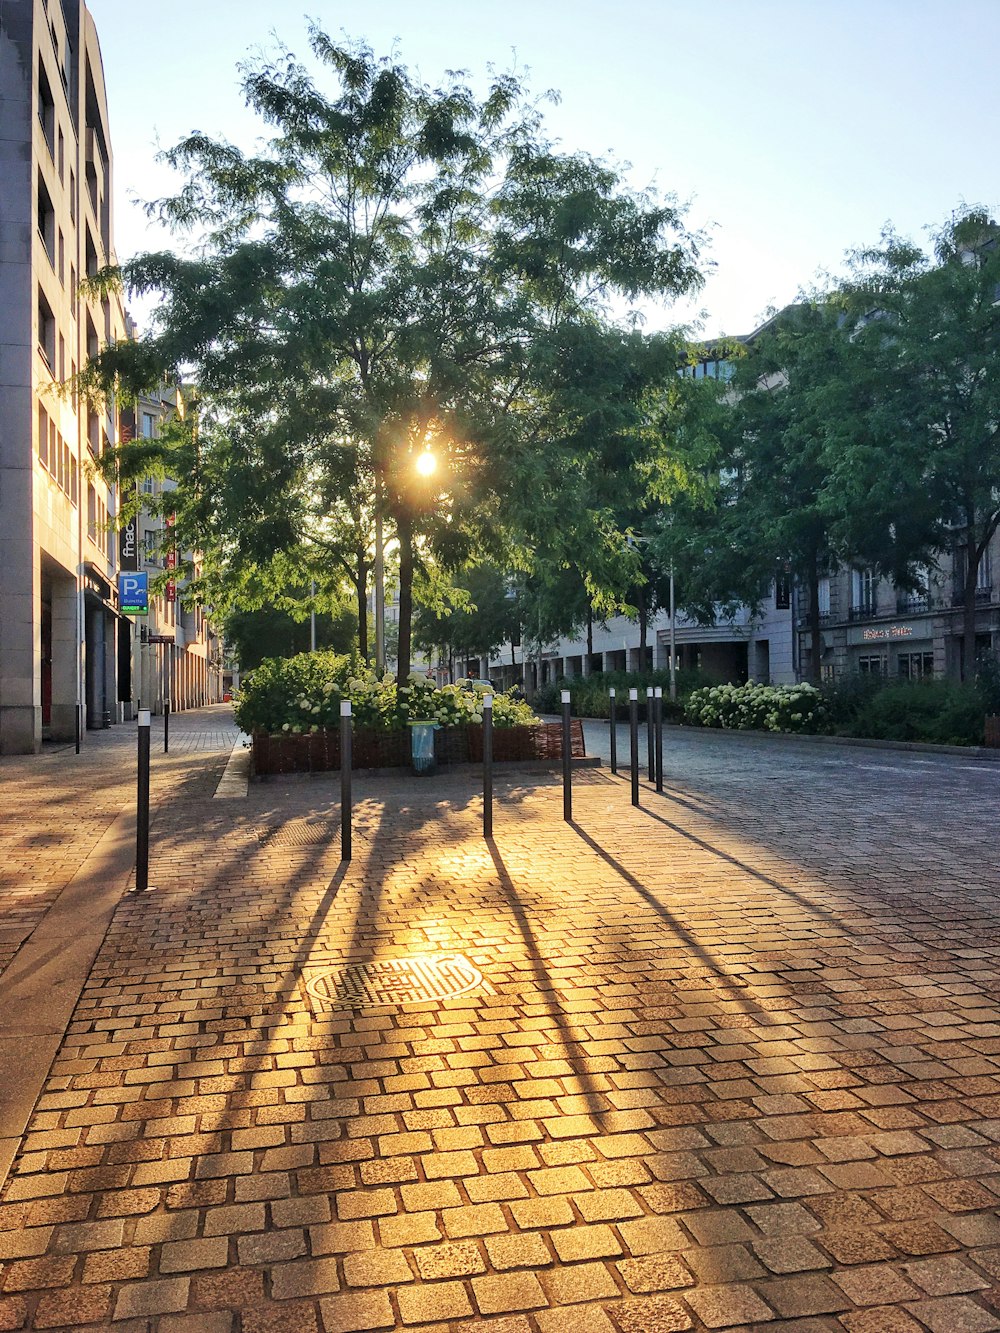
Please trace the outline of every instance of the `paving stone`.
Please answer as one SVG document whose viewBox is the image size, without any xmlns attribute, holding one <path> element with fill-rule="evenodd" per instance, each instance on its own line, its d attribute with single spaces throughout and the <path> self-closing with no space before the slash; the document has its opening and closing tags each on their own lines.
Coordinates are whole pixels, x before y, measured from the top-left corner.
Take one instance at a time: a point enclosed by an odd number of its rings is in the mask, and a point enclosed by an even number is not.
<svg viewBox="0 0 1000 1333">
<path fill-rule="evenodd" d="M 433 1320 L 447 1320 L 456 1319 L 472 1313 L 472 1308 L 465 1286 L 457 1281 L 405 1287 L 398 1292 L 400 1316 L 404 1324 L 428 1323 Z"/>
<path fill-rule="evenodd" d="M 545 1307 L 548 1303 L 537 1278 L 531 1273 L 515 1272 L 472 1278 L 472 1286 L 480 1313 L 484 1315 L 536 1309 Z"/>
<path fill-rule="evenodd" d="M 631 808 L 625 783 L 599 771 L 574 774 L 576 827 L 563 825 L 558 775 L 497 776 L 497 843 L 484 846 L 466 775 L 442 774 L 434 786 L 358 776 L 356 859 L 340 872 L 336 839 L 301 844 L 256 830 L 336 826 L 336 778 L 264 784 L 217 816 L 207 798 L 229 755 L 225 744 L 171 755 L 153 776 L 159 888 L 155 899 L 122 901 L 91 970 L 0 1203 L 0 1328 L 98 1326 L 157 1333 L 348 1333 L 413 1326 L 512 1333 L 638 1333 L 780 1324 L 795 1332 L 994 1329 L 1000 1302 L 1000 1039 L 995 908 L 1000 876 L 983 852 L 993 839 L 981 772 L 960 757 L 927 764 L 825 746 L 676 732 L 668 793 Z M 466 953 L 483 969 L 492 993 L 314 1015 L 300 985 L 310 968 L 428 949 Z M 20 827 L 46 827 L 36 772 L 71 805 L 88 798 L 100 823 L 132 800 L 123 752 L 112 734 L 88 751 L 88 778 L 49 755 L 3 766 L 0 800 Z M 42 844 L 17 866 L 19 884 L 53 860 Z M 85 828 L 67 832 L 66 866 L 94 843 Z M 13 902 L 0 856 L 0 941 Z M 870 857 L 870 810 L 880 811 L 880 857 Z M 939 800 L 942 767 L 958 795 L 953 809 Z"/>
</svg>

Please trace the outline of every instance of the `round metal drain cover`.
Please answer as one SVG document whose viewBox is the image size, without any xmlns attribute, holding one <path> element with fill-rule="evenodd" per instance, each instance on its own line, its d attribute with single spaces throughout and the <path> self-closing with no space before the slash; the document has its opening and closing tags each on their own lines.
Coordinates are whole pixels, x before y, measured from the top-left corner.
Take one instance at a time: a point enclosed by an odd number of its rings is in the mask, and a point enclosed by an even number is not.
<svg viewBox="0 0 1000 1333">
<path fill-rule="evenodd" d="M 311 975 L 305 979 L 305 990 L 314 1012 L 324 1012 L 351 1007 L 401 1004 L 411 1002 L 458 997 L 477 990 L 485 994 L 495 993 L 480 971 L 461 954 L 442 955 L 413 955 L 332 969 Z"/>
</svg>

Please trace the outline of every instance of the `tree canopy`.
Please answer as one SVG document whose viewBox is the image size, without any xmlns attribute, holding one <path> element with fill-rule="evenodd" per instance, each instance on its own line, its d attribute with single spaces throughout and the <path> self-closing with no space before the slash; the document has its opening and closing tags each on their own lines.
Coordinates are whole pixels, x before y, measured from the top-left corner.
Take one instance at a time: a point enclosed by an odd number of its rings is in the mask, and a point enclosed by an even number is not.
<svg viewBox="0 0 1000 1333">
<path fill-rule="evenodd" d="M 83 375 L 89 390 L 132 395 L 164 372 L 184 370 L 197 382 L 202 421 L 196 462 L 177 480 L 194 492 L 187 545 L 213 550 L 229 569 L 311 544 L 348 565 L 360 606 L 371 560 L 373 516 L 386 520 L 398 553 L 400 610 L 399 677 L 408 673 L 413 577 L 425 555 L 456 568 L 474 551 L 525 567 L 537 558 L 577 566 L 592 594 L 614 601 L 620 587 L 622 536 L 607 500 L 608 480 L 636 476 L 653 485 L 664 443 L 650 427 L 650 388 L 674 375 L 677 340 L 649 335 L 609 317 L 611 301 L 679 297 L 700 285 L 699 238 L 687 231 L 676 203 L 628 189 L 617 167 L 582 153 L 561 153 L 546 137 L 540 108 L 511 74 L 494 77 L 482 97 L 452 73 L 434 88 L 360 43 L 337 42 L 313 25 L 309 40 L 318 75 L 291 54 L 245 68 L 242 91 L 271 134 L 254 153 L 196 132 L 164 156 L 184 177 L 179 193 L 149 206 L 186 243 L 183 250 L 147 254 L 97 278 L 158 299 L 151 329 L 135 342 L 104 348 Z M 428 447 L 438 460 L 432 479 L 416 475 L 414 461 Z M 127 477 L 132 466 L 127 446 L 109 463 Z"/>
</svg>

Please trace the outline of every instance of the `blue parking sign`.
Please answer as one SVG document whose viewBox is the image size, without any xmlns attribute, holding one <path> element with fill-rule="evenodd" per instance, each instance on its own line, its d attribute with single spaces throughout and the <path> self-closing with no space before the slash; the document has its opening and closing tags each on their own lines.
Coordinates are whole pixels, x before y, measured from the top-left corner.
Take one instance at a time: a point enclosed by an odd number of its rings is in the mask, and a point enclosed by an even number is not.
<svg viewBox="0 0 1000 1333">
<path fill-rule="evenodd" d="M 118 575 L 119 608 L 124 615 L 143 616 L 148 615 L 148 574 L 144 571 L 139 572 L 123 572 Z"/>
</svg>

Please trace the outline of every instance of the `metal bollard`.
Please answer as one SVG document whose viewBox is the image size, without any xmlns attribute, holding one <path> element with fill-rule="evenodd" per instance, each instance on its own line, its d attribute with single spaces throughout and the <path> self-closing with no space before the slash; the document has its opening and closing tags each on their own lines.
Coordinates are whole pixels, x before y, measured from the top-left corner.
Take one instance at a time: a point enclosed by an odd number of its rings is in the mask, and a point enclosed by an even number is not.
<svg viewBox="0 0 1000 1333">
<path fill-rule="evenodd" d="M 341 837 L 342 861 L 350 861 L 352 857 L 352 713 L 350 701 L 342 701 L 340 707 L 341 720 L 340 749 L 341 781 Z"/>
<path fill-rule="evenodd" d="M 653 782 L 655 777 L 654 740 L 654 687 L 650 686 L 646 688 L 646 720 L 647 742 L 647 769 L 648 781 Z"/>
<path fill-rule="evenodd" d="M 631 802 L 633 806 L 639 806 L 638 711 L 638 688 L 630 688 L 629 693 L 630 756 L 631 768 Z"/>
<path fill-rule="evenodd" d="M 164 743 L 164 754 L 169 753 L 169 729 L 170 707 L 169 696 L 164 700 L 164 729 L 163 733 Z"/>
<path fill-rule="evenodd" d="M 561 690 L 562 718 L 563 797 L 563 819 L 568 822 L 572 821 L 572 799 L 571 778 L 572 766 L 571 743 L 571 696 L 569 690 Z"/>
<path fill-rule="evenodd" d="M 140 710 L 138 716 L 137 802 L 136 811 L 136 869 L 135 892 L 145 892 L 148 886 L 149 834 L 150 726 L 150 711 Z"/>
<path fill-rule="evenodd" d="M 612 775 L 617 775 L 617 737 L 616 726 L 617 722 L 616 713 L 616 688 L 611 687 L 609 693 L 610 704 L 609 708 L 610 722 L 610 768 Z"/>
<path fill-rule="evenodd" d="M 486 840 L 493 837 L 493 694 L 486 694 L 483 701 L 483 835 Z"/>
<path fill-rule="evenodd" d="M 656 687 L 654 695 L 655 721 L 655 773 L 656 789 L 658 793 L 662 793 L 663 789 L 663 696 L 661 687 Z"/>
</svg>

